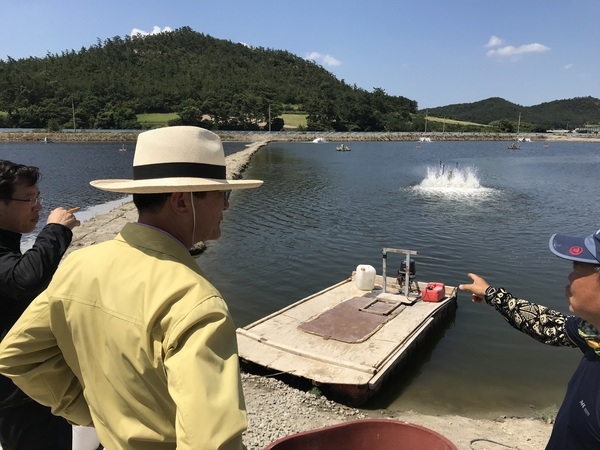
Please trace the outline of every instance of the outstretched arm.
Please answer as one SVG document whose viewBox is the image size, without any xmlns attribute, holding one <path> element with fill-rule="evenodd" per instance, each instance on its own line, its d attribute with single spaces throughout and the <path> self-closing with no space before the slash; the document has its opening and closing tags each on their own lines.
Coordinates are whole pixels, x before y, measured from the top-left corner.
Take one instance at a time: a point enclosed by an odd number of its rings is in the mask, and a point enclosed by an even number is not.
<svg viewBox="0 0 600 450">
<path fill-rule="evenodd" d="M 516 298 L 511 294 L 502 288 L 493 288 L 482 278 L 475 274 L 469 272 L 468 276 L 474 281 L 470 284 L 460 284 L 459 289 L 472 293 L 472 300 L 476 302 L 484 301 L 495 308 L 511 326 L 520 331 L 545 344 L 556 346 L 576 346 L 568 337 L 565 326 L 565 322 L 567 318 L 564 314 L 541 305 L 536 304 L 523 299 Z"/>
</svg>

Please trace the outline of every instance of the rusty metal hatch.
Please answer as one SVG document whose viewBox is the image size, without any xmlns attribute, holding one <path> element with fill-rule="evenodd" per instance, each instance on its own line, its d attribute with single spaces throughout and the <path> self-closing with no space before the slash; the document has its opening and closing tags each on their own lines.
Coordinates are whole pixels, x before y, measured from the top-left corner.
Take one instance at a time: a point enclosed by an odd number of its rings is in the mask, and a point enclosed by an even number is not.
<svg viewBox="0 0 600 450">
<path fill-rule="evenodd" d="M 359 308 L 360 311 L 368 313 L 386 316 L 393 313 L 398 314 L 406 307 L 400 302 L 392 302 L 376 298 L 370 302 L 363 307 Z"/>
</svg>

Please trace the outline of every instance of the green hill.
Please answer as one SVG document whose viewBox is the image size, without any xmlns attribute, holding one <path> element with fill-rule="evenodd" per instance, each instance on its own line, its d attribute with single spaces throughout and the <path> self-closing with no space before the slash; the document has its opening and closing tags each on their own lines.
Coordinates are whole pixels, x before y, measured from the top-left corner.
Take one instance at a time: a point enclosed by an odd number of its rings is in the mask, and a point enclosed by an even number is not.
<svg viewBox="0 0 600 450">
<path fill-rule="evenodd" d="M 0 127 L 43 128 L 53 132 L 63 129 L 132 129 L 177 124 L 197 125 L 216 130 L 279 130 L 290 127 L 310 131 L 418 132 L 425 131 L 513 131 L 520 113 L 522 131 L 543 131 L 550 128 L 576 128 L 588 123 L 600 123 L 600 100 L 590 97 L 555 101 L 526 108 L 499 98 L 492 98 L 473 103 L 452 105 L 418 111 L 416 101 L 400 96 L 390 96 L 380 87 L 370 92 L 347 84 L 317 64 L 285 51 L 253 47 L 215 38 L 184 27 L 174 31 L 146 36 L 113 37 L 78 51 L 70 50 L 44 57 L 0 60 Z"/>
<path fill-rule="evenodd" d="M 587 124 L 600 124 L 600 100 L 592 97 L 582 97 L 566 100 L 558 100 L 528 107 L 515 104 L 500 98 L 491 98 L 477 102 L 444 106 L 419 111 L 420 114 L 429 114 L 433 116 L 497 126 L 502 122 L 517 123 L 519 114 L 521 114 L 521 131 L 544 131 L 548 129 L 571 129 L 583 127 Z"/>
<path fill-rule="evenodd" d="M 5 111 L 1 126 L 36 127 L 73 127 L 73 108 L 76 128 L 138 128 L 137 114 L 174 113 L 178 115 L 177 123 L 200 125 L 214 129 L 257 130 L 271 118 L 273 130 L 284 126 L 281 114 L 285 112 L 303 112 L 306 116 L 306 127 L 311 130 L 356 131 L 384 131 L 389 123 L 399 124 L 410 121 L 410 114 L 416 111 L 416 102 L 407 98 L 387 95 L 381 88 L 370 92 L 346 84 L 318 65 L 285 51 L 251 47 L 230 41 L 212 38 L 186 27 L 155 35 L 108 39 L 92 47 L 39 58 L 0 61 L 0 111 Z"/>
</svg>

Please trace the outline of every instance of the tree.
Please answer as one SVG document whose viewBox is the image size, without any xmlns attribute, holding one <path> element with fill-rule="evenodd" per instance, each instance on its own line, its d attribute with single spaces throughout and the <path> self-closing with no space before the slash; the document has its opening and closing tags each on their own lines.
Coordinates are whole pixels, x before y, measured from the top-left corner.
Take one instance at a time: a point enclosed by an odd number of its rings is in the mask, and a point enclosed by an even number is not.
<svg viewBox="0 0 600 450">
<path fill-rule="evenodd" d="M 62 130 L 62 128 L 57 119 L 53 118 L 48 120 L 47 127 L 47 131 L 52 132 L 58 132 Z"/>
<path fill-rule="evenodd" d="M 283 130 L 284 128 L 285 122 L 284 124 L 284 119 L 280 117 L 277 117 L 272 120 L 270 130 L 275 132 Z"/>
<path fill-rule="evenodd" d="M 511 133 L 515 132 L 515 128 L 513 123 L 511 121 L 507 120 L 500 120 L 496 122 L 494 122 L 490 125 L 495 125 L 497 128 L 498 132 Z"/>
<path fill-rule="evenodd" d="M 77 126 L 111 128 L 135 124 L 134 114 L 159 112 L 180 114 L 182 123 L 201 124 L 218 129 L 258 129 L 281 114 L 283 104 L 303 105 L 309 115 L 308 128 L 318 130 L 383 130 L 384 116 L 391 110 L 397 111 L 408 99 L 389 96 L 380 87 L 372 94 L 337 79 L 319 65 L 285 51 L 251 47 L 197 33 L 187 26 L 172 32 L 146 36 L 100 39 L 92 46 L 37 58 L 0 61 L 0 110 L 7 113 L 9 123 L 19 126 L 45 127 L 53 117 L 62 125 L 72 121 L 71 98 L 74 102 Z"/>
</svg>

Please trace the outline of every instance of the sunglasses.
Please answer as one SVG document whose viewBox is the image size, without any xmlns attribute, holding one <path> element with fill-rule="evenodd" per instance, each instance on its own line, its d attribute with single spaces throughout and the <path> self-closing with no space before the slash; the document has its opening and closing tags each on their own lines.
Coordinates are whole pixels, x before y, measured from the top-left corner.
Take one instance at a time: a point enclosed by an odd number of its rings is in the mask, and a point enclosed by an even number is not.
<svg viewBox="0 0 600 450">
<path fill-rule="evenodd" d="M 212 191 L 215 192 L 222 194 L 225 201 L 228 201 L 230 197 L 231 191 L 232 190 L 223 191 L 225 190 L 222 190 L 218 191 Z M 208 191 L 201 191 L 199 192 L 194 192 L 194 195 L 203 197 Z"/>
</svg>

